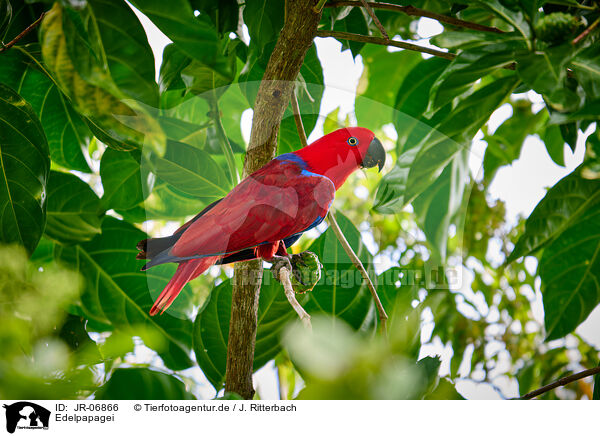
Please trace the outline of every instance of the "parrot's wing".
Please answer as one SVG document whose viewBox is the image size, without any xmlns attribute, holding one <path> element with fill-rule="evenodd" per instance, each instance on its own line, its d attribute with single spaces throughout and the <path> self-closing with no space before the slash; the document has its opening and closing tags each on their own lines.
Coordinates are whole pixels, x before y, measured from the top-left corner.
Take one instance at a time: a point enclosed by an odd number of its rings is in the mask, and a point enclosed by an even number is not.
<svg viewBox="0 0 600 436">
<path fill-rule="evenodd" d="M 304 231 L 324 218 L 334 198 L 335 186 L 329 178 L 308 171 L 296 162 L 275 159 L 240 183 L 221 201 L 210 210 L 190 224 L 169 252 L 170 256 L 181 258 L 222 255 L 235 252 L 265 243 L 278 241 Z"/>
</svg>

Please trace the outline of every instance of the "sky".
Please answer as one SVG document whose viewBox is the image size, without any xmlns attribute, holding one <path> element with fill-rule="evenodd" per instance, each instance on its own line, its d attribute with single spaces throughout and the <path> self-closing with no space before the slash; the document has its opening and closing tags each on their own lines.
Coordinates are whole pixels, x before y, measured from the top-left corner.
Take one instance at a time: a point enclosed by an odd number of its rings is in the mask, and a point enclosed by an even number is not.
<svg viewBox="0 0 600 436">
<path fill-rule="evenodd" d="M 565 144 L 565 168 L 554 163 L 547 153 L 543 142 L 536 136 L 528 136 L 523 146 L 521 156 L 510 165 L 500 168 L 489 188 L 490 200 L 498 199 L 505 202 L 507 223 L 515 224 L 520 216 L 528 216 L 536 205 L 544 196 L 548 188 L 568 174 L 582 162 L 585 149 L 585 138 L 593 129 L 592 125 L 585 136 L 580 135 L 574 154 Z M 347 114 L 353 114 L 356 87 L 363 70 L 361 57 L 353 58 L 349 50 L 342 51 L 340 43 L 332 38 L 315 38 L 317 52 L 323 66 L 325 87 L 320 111 L 321 119 L 309 138 L 309 142 L 322 135 L 323 117 L 338 107 L 340 119 L 344 119 Z M 133 7 L 146 31 L 150 45 L 154 53 L 157 76 L 161 65 L 164 46 L 171 42 L 151 21 Z M 255 374 L 255 383 L 261 398 L 278 398 L 276 371 L 272 365 L 267 365 Z M 502 397 L 490 385 L 467 381 L 457 381 L 457 388 L 464 397 L 474 399 L 498 399 Z M 600 309 L 597 308 L 577 330 L 587 341 L 600 348 Z M 486 145 L 481 133 L 474 139 L 469 164 L 472 175 L 480 181 L 482 173 L 482 163 Z M 421 17 L 418 27 L 418 33 L 422 38 L 417 44 L 430 47 L 429 38 L 441 32 L 443 28 L 437 21 Z M 442 375 L 448 371 L 451 349 L 436 341 L 430 346 L 425 347 L 420 355 L 442 355 Z M 214 391 L 199 369 L 193 368 L 185 372 L 199 382 L 197 393 L 203 398 L 214 397 Z M 488 123 L 490 133 L 512 114 L 512 108 L 508 103 L 495 110 Z M 543 311 L 538 284 L 532 304 L 534 315 L 543 324 Z M 502 392 L 507 397 L 516 396 L 519 390 L 515 381 L 502 380 Z M 245 139 L 249 139 L 252 114 L 248 109 L 242 116 L 241 128 Z M 148 362 L 152 351 L 139 344 L 136 350 L 136 360 Z M 534 102 L 534 110 L 540 110 L 544 107 L 540 96 L 533 92 L 518 97 L 527 98 Z M 462 288 L 467 296 L 477 300 L 470 290 L 469 272 L 465 272 Z M 535 259 L 531 257 L 528 261 L 531 271 L 536 269 Z"/>
</svg>

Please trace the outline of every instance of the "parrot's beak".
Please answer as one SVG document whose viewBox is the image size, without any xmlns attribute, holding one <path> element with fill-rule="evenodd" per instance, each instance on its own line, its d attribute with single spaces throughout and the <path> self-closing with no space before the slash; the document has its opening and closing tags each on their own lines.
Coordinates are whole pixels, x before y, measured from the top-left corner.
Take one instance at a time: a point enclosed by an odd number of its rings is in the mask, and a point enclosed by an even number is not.
<svg viewBox="0 0 600 436">
<path fill-rule="evenodd" d="M 385 163 L 386 156 L 385 151 L 380 141 L 375 136 L 370 144 L 366 154 L 363 159 L 361 167 L 366 168 L 371 168 L 377 166 L 380 172 L 381 171 Z"/>
</svg>

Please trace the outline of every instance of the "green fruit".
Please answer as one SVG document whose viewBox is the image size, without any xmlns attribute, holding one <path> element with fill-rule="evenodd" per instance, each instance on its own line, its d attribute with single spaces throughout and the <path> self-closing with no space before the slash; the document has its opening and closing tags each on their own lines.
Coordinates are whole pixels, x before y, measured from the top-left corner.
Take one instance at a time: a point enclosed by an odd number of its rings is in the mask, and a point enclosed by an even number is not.
<svg viewBox="0 0 600 436">
<path fill-rule="evenodd" d="M 303 293 L 312 291 L 312 290 L 321 277 L 321 272 L 322 266 L 317 255 L 309 251 L 292 255 L 291 261 L 293 272 L 291 279 L 292 285 L 296 293 Z"/>
<path fill-rule="evenodd" d="M 561 44 L 577 30 L 581 24 L 578 18 L 569 14 L 560 12 L 556 12 L 546 15 L 538 20 L 535 26 L 535 31 L 537 38 L 552 45 Z"/>
</svg>

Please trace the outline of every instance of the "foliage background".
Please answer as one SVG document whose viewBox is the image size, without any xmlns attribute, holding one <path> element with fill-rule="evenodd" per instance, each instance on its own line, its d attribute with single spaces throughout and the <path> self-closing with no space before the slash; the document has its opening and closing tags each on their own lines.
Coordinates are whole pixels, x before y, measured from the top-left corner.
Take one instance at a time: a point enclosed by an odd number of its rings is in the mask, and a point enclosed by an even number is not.
<svg viewBox="0 0 600 436">
<path fill-rule="evenodd" d="M 342 230 L 373 276 L 389 316 L 389 342 L 381 339 L 371 298 L 333 234 L 324 224 L 298 244 L 318 254 L 325 268 L 323 280 L 300 301 L 315 318 L 313 336 L 290 324 L 295 317 L 278 284 L 266 273 L 261 294 L 255 368 L 274 368 L 282 398 L 458 398 L 455 385 L 472 383 L 490 386 L 502 396 L 522 394 L 573 371 L 598 366 L 598 349 L 575 331 L 600 302 L 599 152 L 600 62 L 598 47 L 598 4 L 591 1 L 471 1 L 459 2 L 413 1 L 415 7 L 501 29 L 504 33 L 475 31 L 449 25 L 427 43 L 456 54 L 454 61 L 353 41 L 339 40 L 363 66 L 352 113 L 347 116 L 338 109 L 321 118 L 326 60 L 310 48 L 298 79 L 297 91 L 305 128 L 315 136 L 350 123 L 368 127 L 384 140 L 390 156 L 384 177 L 355 175 L 338 193 L 335 204 Z M 165 316 L 150 317 L 147 310 L 175 269 L 169 264 L 142 274 L 134 245 L 148 234 L 166 234 L 236 184 L 247 144 L 242 126 L 284 19 L 283 1 L 258 0 L 214 2 L 178 0 L 167 4 L 150 0 L 126 2 L 33 2 L 0 0 L 0 37 L 6 44 L 47 10 L 40 27 L 0 54 L 0 146 L 2 170 L 0 227 L 2 291 L 0 326 L 0 396 L 7 398 L 206 398 L 205 378 L 219 392 L 223 383 L 231 295 L 230 268 L 215 269 L 190 284 Z M 514 222 L 490 192 L 496 175 L 530 148 L 532 134 L 542 140 L 551 159 L 561 167 L 578 143 L 586 150 L 582 164 L 548 190 L 529 217 Z M 379 36 L 377 28 L 362 8 L 328 5 L 324 9 L 320 29 Z M 376 10 L 388 33 L 406 41 L 419 40 L 419 16 Z M 159 70 L 139 17 L 139 11 L 173 42 L 164 48 Z M 441 267 L 462 273 L 459 286 L 440 290 L 418 279 Z M 545 394 L 545 398 L 592 398 L 593 385 L 587 379 Z M 281 124 L 279 153 L 299 148 L 299 141 L 290 111 Z M 471 170 L 469 164 L 485 142 L 481 174 Z M 577 19 L 563 24 L 552 12 L 570 13 Z M 571 41 L 591 26 L 591 32 L 575 45 Z M 541 299 L 545 314 L 533 313 Z"/>
</svg>

